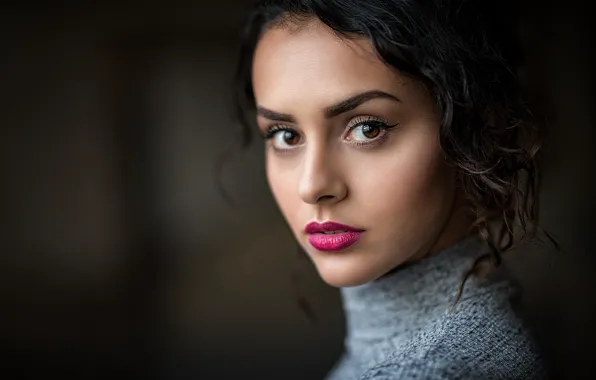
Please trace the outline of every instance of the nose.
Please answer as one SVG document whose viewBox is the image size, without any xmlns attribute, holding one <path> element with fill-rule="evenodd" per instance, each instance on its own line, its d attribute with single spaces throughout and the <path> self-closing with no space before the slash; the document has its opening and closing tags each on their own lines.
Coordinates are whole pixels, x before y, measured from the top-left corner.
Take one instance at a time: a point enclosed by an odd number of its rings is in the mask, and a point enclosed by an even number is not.
<svg viewBox="0 0 596 380">
<path fill-rule="evenodd" d="M 337 161 L 338 157 L 336 157 L 323 146 L 313 147 L 306 152 L 304 157 L 302 174 L 299 185 L 299 194 L 302 200 L 309 204 L 331 204 L 336 203 L 342 200 L 347 196 L 348 190 L 345 182 L 337 169 L 339 163 Z"/>
</svg>

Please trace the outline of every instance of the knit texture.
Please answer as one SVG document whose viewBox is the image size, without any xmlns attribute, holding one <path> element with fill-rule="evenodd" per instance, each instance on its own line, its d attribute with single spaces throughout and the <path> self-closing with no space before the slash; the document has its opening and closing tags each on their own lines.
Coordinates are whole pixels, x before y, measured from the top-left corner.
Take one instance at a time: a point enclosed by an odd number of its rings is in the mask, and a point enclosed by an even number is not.
<svg viewBox="0 0 596 380">
<path fill-rule="evenodd" d="M 459 303 L 453 307 L 462 278 L 478 256 L 489 251 L 486 245 L 479 237 L 471 237 L 439 253 L 402 268 L 375 281 L 361 286 L 341 288 L 346 321 L 345 353 L 328 375 L 326 380 L 453 379 L 544 379 L 547 375 L 538 349 L 527 329 L 513 310 L 514 301 L 519 295 L 519 288 L 503 269 L 498 269 L 483 284 L 472 277 L 467 281 Z"/>
</svg>

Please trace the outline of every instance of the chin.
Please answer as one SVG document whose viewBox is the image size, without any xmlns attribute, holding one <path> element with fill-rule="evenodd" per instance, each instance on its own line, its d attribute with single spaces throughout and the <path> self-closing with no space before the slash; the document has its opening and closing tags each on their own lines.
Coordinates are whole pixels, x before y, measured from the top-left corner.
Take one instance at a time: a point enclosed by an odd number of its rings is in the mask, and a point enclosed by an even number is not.
<svg viewBox="0 0 596 380">
<path fill-rule="evenodd" d="M 333 287 L 339 288 L 356 286 L 363 285 L 369 281 L 354 278 L 346 276 L 326 276 L 321 274 L 321 277 L 324 282 Z"/>
<path fill-rule="evenodd" d="M 346 262 L 351 260 L 346 257 L 325 257 L 315 259 L 314 262 L 319 275 L 324 282 L 331 286 L 339 288 L 344 287 L 349 287 L 362 285 L 373 281 L 382 276 L 382 273 L 378 274 L 372 268 L 368 268 L 357 262 Z"/>
</svg>

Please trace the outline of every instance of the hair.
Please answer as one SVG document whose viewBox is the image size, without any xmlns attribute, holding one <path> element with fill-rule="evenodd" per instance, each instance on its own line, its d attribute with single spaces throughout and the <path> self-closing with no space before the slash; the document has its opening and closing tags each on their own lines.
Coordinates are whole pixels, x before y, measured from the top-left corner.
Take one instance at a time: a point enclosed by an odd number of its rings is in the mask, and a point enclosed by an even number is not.
<svg viewBox="0 0 596 380">
<path fill-rule="evenodd" d="M 435 100 L 440 114 L 440 145 L 448 160 L 457 170 L 460 184 L 476 218 L 472 228 L 487 242 L 490 252 L 480 257 L 465 275 L 457 299 L 461 296 L 464 283 L 471 274 L 480 273 L 482 267 L 500 266 L 502 254 L 512 248 L 515 242 L 538 230 L 538 196 L 540 185 L 536 156 L 541 144 L 541 131 L 523 98 L 515 68 L 520 62 L 519 48 L 515 37 L 513 13 L 504 1 L 467 0 L 266 0 L 257 3 L 250 15 L 244 34 L 236 76 L 236 103 L 238 115 L 243 127 L 243 141 L 247 146 L 251 141 L 251 124 L 249 113 L 254 110 L 255 102 L 251 77 L 253 55 L 260 37 L 271 28 L 294 26 L 317 18 L 342 38 L 364 37 L 371 41 L 379 58 L 388 65 L 424 84 Z M 550 235 L 544 234 L 558 247 Z"/>
</svg>

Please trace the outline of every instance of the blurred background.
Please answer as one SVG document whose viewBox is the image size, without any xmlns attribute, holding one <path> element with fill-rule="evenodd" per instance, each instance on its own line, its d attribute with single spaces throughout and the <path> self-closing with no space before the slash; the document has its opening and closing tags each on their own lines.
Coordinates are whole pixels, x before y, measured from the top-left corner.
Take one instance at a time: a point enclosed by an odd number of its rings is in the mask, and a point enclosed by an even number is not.
<svg viewBox="0 0 596 380">
<path fill-rule="evenodd" d="M 128 1 L 115 5 L 87 1 L 73 4 L 13 4 L 0 10 L 0 105 L 2 185 L 0 189 L 2 215 L 0 269 L 0 379 L 74 378 L 97 379 L 118 375 L 141 379 L 217 379 L 247 377 L 263 379 L 321 379 L 341 352 L 344 324 L 338 292 L 320 281 L 310 263 L 301 257 L 290 233 L 271 198 L 265 182 L 261 141 L 256 141 L 247 151 L 238 150 L 239 128 L 232 117 L 231 88 L 241 25 L 252 2 L 239 0 L 206 3 L 176 0 L 168 1 Z M 525 61 L 522 73 L 539 114 L 544 114 L 551 129 L 543 151 L 544 181 L 541 222 L 563 244 L 564 253 L 529 247 L 508 261 L 527 289 L 528 318 L 539 332 L 549 361 L 563 379 L 590 377 L 596 368 L 594 343 L 596 339 L 594 286 L 596 282 L 594 174 L 594 40 L 588 2 L 518 1 Z M 236 204 L 226 203 L 215 178 L 214 165 L 229 149 L 239 151 L 218 174 Z M 317 315 L 315 325 L 298 308 L 298 296 L 307 297 Z"/>
</svg>

